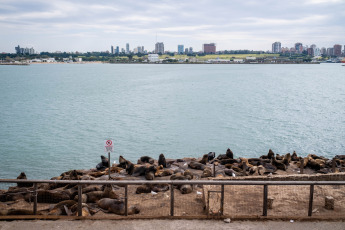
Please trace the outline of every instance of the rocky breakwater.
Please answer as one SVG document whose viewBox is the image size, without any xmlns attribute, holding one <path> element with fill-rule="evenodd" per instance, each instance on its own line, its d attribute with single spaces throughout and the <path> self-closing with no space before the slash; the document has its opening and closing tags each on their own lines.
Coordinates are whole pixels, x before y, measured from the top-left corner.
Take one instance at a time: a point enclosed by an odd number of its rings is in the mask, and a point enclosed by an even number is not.
<svg viewBox="0 0 345 230">
<path fill-rule="evenodd" d="M 332 160 L 324 157 L 311 154 L 306 157 L 297 156 L 296 152 L 279 155 L 270 150 L 267 154 L 257 158 L 247 158 L 241 157 L 235 158 L 231 150 L 227 149 L 225 154 L 217 155 L 213 151 L 198 158 L 166 159 L 164 154 L 160 154 L 157 160 L 147 156 L 142 156 L 135 164 L 120 155 L 119 163 L 110 165 L 107 157 L 101 156 L 101 161 L 94 169 L 86 170 L 72 170 L 50 179 L 55 180 L 109 180 L 109 166 L 112 180 L 181 180 L 187 183 L 173 188 L 179 190 L 181 194 L 190 194 L 195 188 L 187 182 L 196 179 L 202 180 L 211 177 L 221 178 L 255 176 L 289 175 L 298 173 L 301 168 L 308 174 L 335 172 L 343 172 L 345 164 L 345 155 L 338 155 Z M 82 216 L 88 216 L 103 213 L 113 213 L 119 215 L 125 215 L 124 190 L 123 186 L 113 185 L 82 185 Z M 38 185 L 37 198 L 38 204 L 49 204 L 49 208 L 40 205 L 38 214 L 47 215 L 77 215 L 78 188 L 77 184 L 51 184 L 43 183 Z M 0 215 L 28 215 L 33 214 L 32 208 L 33 194 L 33 185 L 29 183 L 18 183 L 17 186 L 10 187 L 6 190 L 0 190 Z M 136 196 L 143 193 L 156 193 L 168 191 L 171 187 L 167 184 L 144 184 L 136 187 L 131 196 Z M 128 210 L 129 215 L 140 213 L 140 201 L 138 204 L 130 206 Z M 16 179 L 27 179 L 23 171 Z"/>
</svg>

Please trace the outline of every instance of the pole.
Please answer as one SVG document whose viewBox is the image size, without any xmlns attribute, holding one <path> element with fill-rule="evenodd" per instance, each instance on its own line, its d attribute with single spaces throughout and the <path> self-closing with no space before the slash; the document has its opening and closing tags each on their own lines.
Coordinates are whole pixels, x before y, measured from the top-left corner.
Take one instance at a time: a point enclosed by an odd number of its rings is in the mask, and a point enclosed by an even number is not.
<svg viewBox="0 0 345 230">
<path fill-rule="evenodd" d="M 128 185 L 125 185 L 125 216 L 128 216 Z"/>
<path fill-rule="evenodd" d="M 174 189 L 173 184 L 170 184 L 171 195 L 170 199 L 171 197 L 170 202 L 170 215 L 173 216 L 174 216 Z"/>
<path fill-rule="evenodd" d="M 221 208 L 220 209 L 222 217 L 224 214 L 224 185 L 221 185 Z"/>
<path fill-rule="evenodd" d="M 314 185 L 310 185 L 310 190 L 309 205 L 308 216 L 312 216 L 313 200 L 314 189 Z"/>
<path fill-rule="evenodd" d="M 304 158 L 301 158 L 300 163 L 300 174 L 303 174 L 304 168 Z"/>
<path fill-rule="evenodd" d="M 263 196 L 264 194 L 263 201 L 263 216 L 267 216 L 267 203 L 268 189 L 268 185 L 264 185 L 264 192 Z"/>
<path fill-rule="evenodd" d="M 110 169 L 111 164 L 110 161 L 111 163 L 110 158 L 110 150 L 108 153 L 108 164 L 109 168 L 108 166 L 109 171 L 109 181 L 111 179 L 111 175 L 110 174 L 111 174 L 111 170 Z"/>
<path fill-rule="evenodd" d="M 34 195 L 33 193 L 34 197 L 34 205 L 33 210 L 35 216 L 37 213 L 37 183 L 34 183 Z"/>
<path fill-rule="evenodd" d="M 82 185 L 80 184 L 78 184 L 78 216 L 82 216 Z"/>
</svg>

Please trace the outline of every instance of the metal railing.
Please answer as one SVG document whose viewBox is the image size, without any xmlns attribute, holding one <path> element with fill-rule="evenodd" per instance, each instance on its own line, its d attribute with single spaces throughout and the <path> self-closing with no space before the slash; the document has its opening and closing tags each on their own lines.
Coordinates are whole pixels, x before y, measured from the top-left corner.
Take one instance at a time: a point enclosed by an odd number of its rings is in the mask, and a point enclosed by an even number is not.
<svg viewBox="0 0 345 230">
<path fill-rule="evenodd" d="M 194 185 L 203 186 L 208 185 L 221 186 L 221 190 L 209 190 L 207 193 L 207 200 L 205 205 L 209 206 L 209 197 L 211 192 L 220 193 L 220 209 L 219 217 L 224 217 L 224 203 L 225 191 L 224 186 L 262 186 L 263 190 L 262 195 L 263 200 L 262 211 L 262 217 L 268 217 L 268 194 L 269 186 L 309 186 L 309 196 L 308 217 L 311 217 L 313 213 L 314 191 L 314 186 L 336 186 L 345 185 L 345 181 L 251 181 L 229 180 L 230 181 L 222 180 L 192 180 L 188 181 L 184 180 L 156 180 L 152 181 L 144 180 L 106 180 L 108 181 L 100 180 L 29 180 L 7 179 L 0 179 L 0 183 L 15 183 L 26 184 L 28 183 L 33 184 L 33 214 L 37 216 L 37 196 L 38 184 L 42 184 L 46 183 L 51 184 L 64 184 L 77 185 L 78 189 L 78 207 L 77 212 L 79 217 L 82 216 L 82 185 L 116 185 L 124 187 L 125 216 L 128 216 L 128 186 L 139 185 L 147 185 L 168 184 L 170 188 L 170 211 L 169 215 L 174 218 L 175 214 L 175 195 L 174 186 L 189 184 L 190 185 Z M 208 212 L 204 216 L 209 218 Z"/>
</svg>

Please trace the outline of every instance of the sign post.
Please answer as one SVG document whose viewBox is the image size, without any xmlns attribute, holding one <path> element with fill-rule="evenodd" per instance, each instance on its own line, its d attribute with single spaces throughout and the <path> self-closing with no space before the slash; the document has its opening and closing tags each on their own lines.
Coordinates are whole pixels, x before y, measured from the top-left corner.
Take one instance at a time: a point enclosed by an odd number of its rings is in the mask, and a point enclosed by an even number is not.
<svg viewBox="0 0 345 230">
<path fill-rule="evenodd" d="M 109 168 L 108 166 L 109 172 L 109 180 L 111 179 L 111 175 L 110 177 L 111 171 L 110 173 L 111 169 L 110 171 L 111 164 L 110 157 L 110 152 L 113 152 L 113 146 L 114 148 L 113 141 L 114 140 L 112 140 L 108 139 L 110 140 L 105 140 L 105 144 L 104 146 L 105 148 L 105 152 L 108 152 L 108 158 Z"/>
</svg>

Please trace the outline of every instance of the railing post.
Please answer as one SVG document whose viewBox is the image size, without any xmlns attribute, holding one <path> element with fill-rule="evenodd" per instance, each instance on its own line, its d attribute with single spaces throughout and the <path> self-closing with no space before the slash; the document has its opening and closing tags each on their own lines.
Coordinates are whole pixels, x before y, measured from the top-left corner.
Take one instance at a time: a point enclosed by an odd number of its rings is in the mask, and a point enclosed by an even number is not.
<svg viewBox="0 0 345 230">
<path fill-rule="evenodd" d="M 263 200 L 263 216 L 267 216 L 267 203 L 268 189 L 268 185 L 264 185 Z"/>
<path fill-rule="evenodd" d="M 309 205 L 308 216 L 312 216 L 313 200 L 314 189 L 314 185 L 310 185 L 310 190 Z"/>
<path fill-rule="evenodd" d="M 221 187 L 221 205 L 220 210 L 222 217 L 224 214 L 224 192 L 225 188 L 224 190 L 224 184 L 222 184 Z"/>
<path fill-rule="evenodd" d="M 303 174 L 304 166 L 304 158 L 301 158 L 300 163 L 300 174 Z"/>
<path fill-rule="evenodd" d="M 213 165 L 213 177 L 216 177 L 215 164 L 214 162 Z"/>
<path fill-rule="evenodd" d="M 170 204 L 170 215 L 173 216 L 174 216 L 174 189 L 173 184 L 170 184 L 171 195 Z"/>
<path fill-rule="evenodd" d="M 128 216 L 128 186 L 126 183 L 125 188 L 125 216 Z"/>
<path fill-rule="evenodd" d="M 82 216 L 82 188 L 81 184 L 78 184 L 78 216 Z"/>
<path fill-rule="evenodd" d="M 33 192 L 34 199 L 33 214 L 36 215 L 37 215 L 37 183 L 34 183 L 34 194 Z"/>
<path fill-rule="evenodd" d="M 336 165 L 336 161 L 334 157 L 332 160 L 332 172 L 335 173 Z"/>
</svg>

